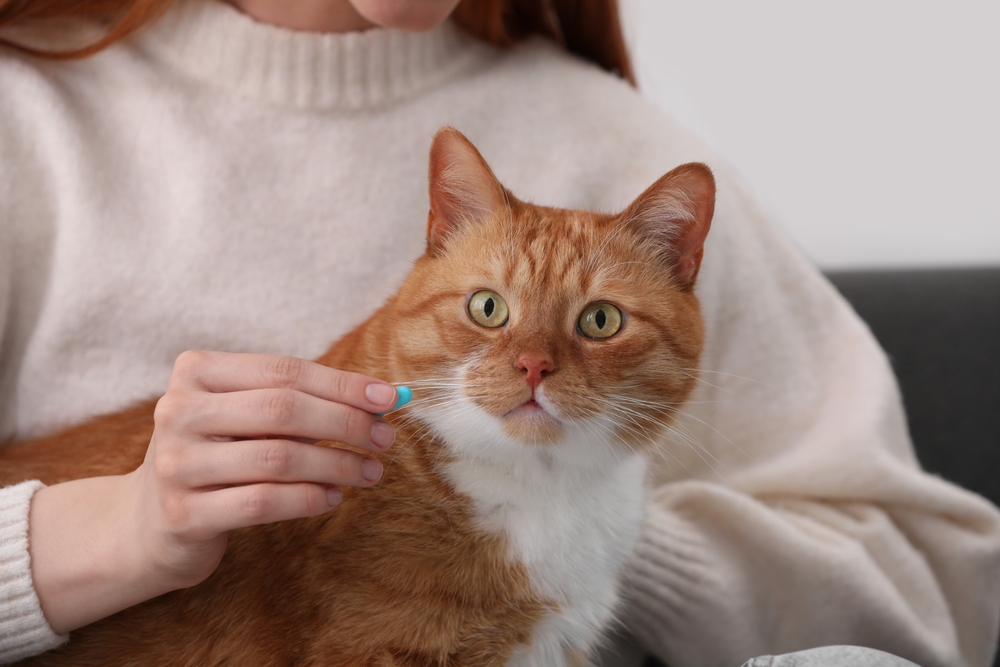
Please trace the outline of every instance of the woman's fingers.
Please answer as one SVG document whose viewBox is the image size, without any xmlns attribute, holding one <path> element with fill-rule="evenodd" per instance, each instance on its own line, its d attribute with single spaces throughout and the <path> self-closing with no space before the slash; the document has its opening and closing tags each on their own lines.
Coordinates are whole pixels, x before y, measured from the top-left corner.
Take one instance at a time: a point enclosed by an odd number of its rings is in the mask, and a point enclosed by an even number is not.
<svg viewBox="0 0 1000 667">
<path fill-rule="evenodd" d="M 386 412 L 396 403 L 397 393 L 393 386 L 370 377 L 344 372 L 290 357 L 210 352 L 186 352 L 177 359 L 166 394 L 158 401 L 154 415 L 155 428 L 144 467 L 158 489 L 158 510 L 167 532 L 183 542 L 210 540 L 233 528 L 319 514 L 337 504 L 342 495 L 337 486 L 370 486 L 380 479 L 383 467 L 377 460 L 359 453 L 306 444 L 318 440 L 335 440 L 357 448 L 380 451 L 390 448 L 395 436 L 392 426 L 373 413 Z"/>
<path fill-rule="evenodd" d="M 214 535 L 231 530 L 248 526 L 319 515 L 335 507 L 343 497 L 339 490 L 321 485 L 305 483 L 289 484 L 259 484 L 229 487 L 186 497 L 185 507 L 176 509 L 184 532 L 190 535 Z"/>
<path fill-rule="evenodd" d="M 333 440 L 357 447 L 381 452 L 391 446 L 395 436 L 393 428 L 382 419 L 361 409 L 321 399 L 309 394 L 287 389 L 259 389 L 221 394 L 198 394 L 197 404 L 188 404 L 188 399 L 179 399 L 185 404 L 178 409 L 185 429 L 193 433 L 219 437 L 256 438 L 271 436 L 317 440 Z M 168 402 L 174 399 L 165 396 L 160 402 Z M 172 406 L 166 405 L 163 410 L 170 410 Z"/>
<path fill-rule="evenodd" d="M 398 399 L 394 386 L 367 376 L 340 371 L 292 357 L 214 352 L 190 351 L 178 356 L 167 393 L 157 405 L 156 424 L 176 433 L 185 431 L 196 436 L 215 438 L 260 438 L 275 436 L 291 439 L 336 440 L 356 447 L 379 451 L 390 447 L 396 434 L 390 425 L 372 414 L 388 411 Z"/>
<path fill-rule="evenodd" d="M 286 356 L 197 351 L 188 351 L 180 355 L 175 363 L 171 383 L 183 383 L 185 388 L 216 393 L 222 393 L 269 388 L 289 389 L 308 394 L 327 401 L 349 405 L 372 413 L 387 412 L 396 402 L 396 391 L 392 385 L 368 376 L 337 370 L 312 362 Z"/>
<path fill-rule="evenodd" d="M 207 487 L 255 484 L 275 482 L 283 483 L 302 482 L 331 486 L 370 486 L 380 479 L 383 466 L 375 459 L 353 452 L 284 440 L 250 440 L 230 442 L 203 443 L 161 456 L 157 464 L 163 471 L 164 476 L 187 488 L 195 489 Z"/>
<path fill-rule="evenodd" d="M 358 448 L 379 452 L 389 448 L 395 436 L 392 426 L 374 414 L 390 411 L 397 399 L 397 389 L 383 381 L 289 357 L 211 352 L 186 352 L 177 359 L 165 394 L 157 403 L 154 414 L 154 429 L 144 462 L 130 478 L 136 482 L 129 486 L 136 504 L 143 508 L 136 533 L 168 574 L 172 587 L 187 586 L 202 580 L 215 566 L 225 546 L 225 532 L 236 528 L 322 514 L 338 504 L 342 496 L 339 486 L 370 486 L 380 479 L 383 466 L 376 460 L 361 453 L 315 446 L 315 440 L 336 440 Z"/>
</svg>

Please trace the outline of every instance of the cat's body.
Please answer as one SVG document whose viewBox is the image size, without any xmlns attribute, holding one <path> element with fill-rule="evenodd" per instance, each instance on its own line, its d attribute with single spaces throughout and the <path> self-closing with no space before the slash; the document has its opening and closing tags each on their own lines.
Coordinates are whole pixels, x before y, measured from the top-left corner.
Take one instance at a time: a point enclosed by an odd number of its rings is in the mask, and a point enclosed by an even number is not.
<svg viewBox="0 0 1000 667">
<path fill-rule="evenodd" d="M 645 449 L 691 390 L 703 335 L 692 288 L 715 194 L 707 168 L 689 165 L 663 178 L 618 217 L 523 205 L 501 188 L 470 144 L 454 131 L 443 131 L 436 140 L 431 159 L 431 212 L 428 249 L 395 297 L 319 359 L 319 363 L 414 386 L 415 403 L 389 416 L 397 431 L 396 446 L 379 457 L 386 468 L 381 482 L 371 489 L 346 489 L 341 507 L 323 516 L 234 531 L 219 569 L 201 585 L 165 595 L 74 632 L 68 645 L 28 661 L 33 665 L 322 665 L 352 667 L 555 667 L 583 664 L 615 613 L 618 574 L 638 536 L 644 498 Z M 141 462 L 153 429 L 153 403 L 105 417 L 60 434 L 0 452 L 0 483 L 37 477 L 46 482 L 133 471 Z"/>
</svg>

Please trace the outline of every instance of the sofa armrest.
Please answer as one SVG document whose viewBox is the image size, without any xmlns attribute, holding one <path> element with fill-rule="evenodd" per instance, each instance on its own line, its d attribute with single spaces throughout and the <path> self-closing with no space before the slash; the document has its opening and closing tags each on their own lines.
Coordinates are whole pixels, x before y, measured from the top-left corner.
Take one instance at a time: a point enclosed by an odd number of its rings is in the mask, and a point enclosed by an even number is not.
<svg viewBox="0 0 1000 667">
<path fill-rule="evenodd" d="M 889 356 L 900 384 L 910 430 L 919 460 L 926 469 L 1000 504 L 1000 268 L 903 270 L 831 272 L 827 275 L 865 321 Z"/>
</svg>

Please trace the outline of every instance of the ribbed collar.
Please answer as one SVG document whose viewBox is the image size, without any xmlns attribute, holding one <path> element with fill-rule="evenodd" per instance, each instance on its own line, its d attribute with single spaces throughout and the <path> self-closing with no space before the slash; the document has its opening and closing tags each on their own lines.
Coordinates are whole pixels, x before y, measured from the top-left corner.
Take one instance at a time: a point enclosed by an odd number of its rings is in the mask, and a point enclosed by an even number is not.
<svg viewBox="0 0 1000 667">
<path fill-rule="evenodd" d="M 425 34 L 383 29 L 341 34 L 299 32 L 258 23 L 227 4 L 216 0 L 182 0 L 139 39 L 143 48 L 200 79 L 219 85 L 242 95 L 278 105 L 302 108 L 357 109 L 382 105 L 405 98 L 448 80 L 483 56 L 488 48 L 449 21 Z"/>
</svg>

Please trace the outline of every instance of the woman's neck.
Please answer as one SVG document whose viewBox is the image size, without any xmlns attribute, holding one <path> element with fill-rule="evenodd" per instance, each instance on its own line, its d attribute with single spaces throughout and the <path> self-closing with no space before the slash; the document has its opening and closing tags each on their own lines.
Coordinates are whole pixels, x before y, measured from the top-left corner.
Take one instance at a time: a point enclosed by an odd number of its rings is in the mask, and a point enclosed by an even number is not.
<svg viewBox="0 0 1000 667">
<path fill-rule="evenodd" d="M 165 16 L 137 38 L 144 52 L 197 80 L 243 97 L 284 107 L 343 110 L 381 107 L 449 81 L 491 50 L 449 22 L 425 33 L 381 29 L 336 33 L 293 30 L 260 22 L 228 3 L 211 0 L 178 1 Z"/>
</svg>

